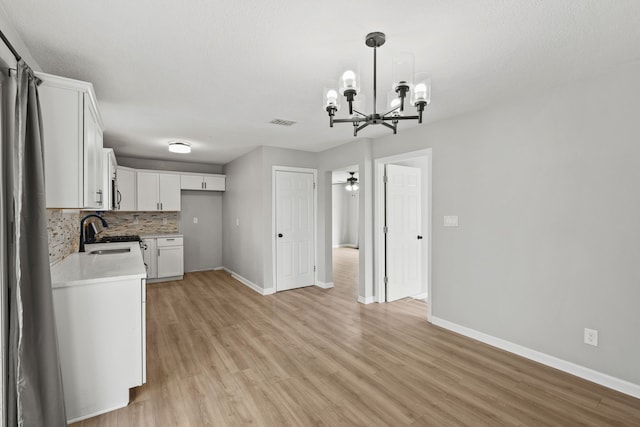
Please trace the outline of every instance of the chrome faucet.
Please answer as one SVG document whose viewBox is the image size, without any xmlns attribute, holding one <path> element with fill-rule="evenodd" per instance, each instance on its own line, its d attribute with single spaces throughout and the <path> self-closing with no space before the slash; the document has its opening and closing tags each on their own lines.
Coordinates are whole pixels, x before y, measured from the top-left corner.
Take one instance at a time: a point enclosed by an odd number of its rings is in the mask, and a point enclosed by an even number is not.
<svg viewBox="0 0 640 427">
<path fill-rule="evenodd" d="M 85 221 L 91 217 L 95 217 L 101 220 L 103 227 L 108 228 L 108 225 L 104 218 L 96 214 L 89 214 L 82 218 L 80 222 L 80 233 L 79 252 L 85 252 Z"/>
</svg>

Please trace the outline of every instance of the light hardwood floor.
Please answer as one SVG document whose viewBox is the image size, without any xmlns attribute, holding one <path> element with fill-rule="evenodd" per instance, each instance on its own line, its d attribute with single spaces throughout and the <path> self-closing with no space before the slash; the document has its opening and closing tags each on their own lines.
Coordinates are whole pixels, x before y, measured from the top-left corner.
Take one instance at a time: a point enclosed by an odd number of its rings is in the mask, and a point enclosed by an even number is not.
<svg viewBox="0 0 640 427">
<path fill-rule="evenodd" d="M 640 425 L 640 401 L 428 324 L 425 302 L 403 300 L 389 304 L 358 305 L 353 260 L 357 260 L 357 250 L 341 249 L 334 252 L 336 271 L 333 289 L 325 290 L 313 287 L 279 293 L 271 296 L 261 296 L 220 271 L 185 274 L 185 281 L 148 285 L 148 384 L 133 391 L 130 406 L 73 425 L 77 426 L 310 426 L 408 426 L 578 426 Z"/>
</svg>

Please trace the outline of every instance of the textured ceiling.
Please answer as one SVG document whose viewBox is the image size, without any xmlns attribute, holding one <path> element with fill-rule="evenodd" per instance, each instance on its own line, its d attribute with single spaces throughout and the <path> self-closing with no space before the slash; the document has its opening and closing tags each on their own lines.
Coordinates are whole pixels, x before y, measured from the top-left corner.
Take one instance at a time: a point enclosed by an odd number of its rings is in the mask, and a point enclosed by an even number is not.
<svg viewBox="0 0 640 427">
<path fill-rule="evenodd" d="M 105 144 L 124 156 L 218 163 L 225 163 L 261 144 L 318 151 L 353 140 L 351 125 L 343 124 L 330 129 L 322 104 L 322 89 L 327 79 L 335 79 L 347 65 L 357 60 L 363 73 L 362 88 L 371 102 L 372 51 L 364 45 L 364 36 L 371 31 L 387 32 L 387 44 L 379 50 L 379 109 L 390 87 L 390 60 L 394 52 L 411 52 L 415 54 L 416 70 L 431 74 L 434 99 L 425 116 L 427 123 L 595 74 L 619 64 L 640 58 L 640 0 L 545 0 L 497 1 L 407 0 L 402 2 L 353 0 L 302 1 L 298 0 L 221 1 L 115 0 L 98 2 L 82 0 L 0 0 L 27 46 L 45 72 L 93 82 L 106 126 Z M 167 140 L 180 139 L 192 142 L 193 153 L 180 156 L 167 152 Z M 377 137 L 389 131 L 371 127 L 361 132 L 362 137 Z M 267 123 L 274 117 L 298 122 L 290 128 Z M 416 124 L 401 123 L 401 130 Z"/>
</svg>

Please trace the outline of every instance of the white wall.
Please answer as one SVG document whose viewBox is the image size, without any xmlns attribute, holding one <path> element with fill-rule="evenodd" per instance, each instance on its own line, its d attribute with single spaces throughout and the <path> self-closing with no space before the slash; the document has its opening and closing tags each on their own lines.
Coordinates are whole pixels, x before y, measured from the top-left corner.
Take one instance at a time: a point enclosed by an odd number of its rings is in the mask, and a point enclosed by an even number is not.
<svg viewBox="0 0 640 427">
<path fill-rule="evenodd" d="M 223 166 L 226 177 L 226 190 L 222 197 L 223 266 L 262 288 L 264 272 L 263 259 L 263 241 L 261 237 L 263 233 L 265 209 L 263 202 L 262 148 L 258 148 Z"/>
<path fill-rule="evenodd" d="M 372 149 L 376 158 L 433 147 L 433 315 L 443 319 L 640 385 L 640 311 L 638 307 L 640 299 L 640 199 L 637 186 L 640 181 L 640 128 L 637 123 L 640 107 L 640 62 L 623 66 L 607 75 L 542 92 L 534 96 L 430 125 L 421 126 L 375 141 Z M 582 343 L 584 327 L 600 330 L 600 347 L 591 347 Z M 460 228 L 446 228 L 442 226 L 443 215 L 460 215 Z"/>
<path fill-rule="evenodd" d="M 317 157 L 316 153 L 272 147 L 263 147 L 262 172 L 263 198 L 264 212 L 258 213 L 263 219 L 263 249 L 264 257 L 263 261 L 264 265 L 263 281 L 265 289 L 273 288 L 273 241 L 272 226 L 273 222 L 272 195 L 272 184 L 273 166 L 282 166 L 306 168 L 316 168 L 317 162 Z"/>
<path fill-rule="evenodd" d="M 358 247 L 358 217 L 359 191 L 350 192 L 345 190 L 345 183 L 335 183 L 332 187 L 332 245 L 334 248 L 339 247 Z"/>
<path fill-rule="evenodd" d="M 209 270 L 222 266 L 222 192 L 200 191 L 183 191 L 181 193 L 181 210 L 179 214 L 179 228 L 184 237 L 184 268 L 186 272 Z M 194 217 L 198 222 L 194 224 Z"/>
<path fill-rule="evenodd" d="M 116 153 L 117 165 L 140 169 L 161 170 L 183 172 L 204 173 L 217 174 L 222 173 L 223 165 L 187 162 L 166 160 L 148 159 L 120 156 Z"/>
<path fill-rule="evenodd" d="M 373 253 L 373 173 L 372 140 L 359 137 L 352 142 L 318 153 L 318 198 L 319 202 L 318 219 L 318 251 L 319 265 L 318 280 L 325 283 L 332 283 L 332 227 L 331 223 L 332 209 L 332 170 L 341 170 L 356 164 L 359 172 L 358 242 L 359 246 L 359 285 L 358 290 L 359 300 L 365 302 L 373 301 L 373 276 L 374 272 Z"/>
<path fill-rule="evenodd" d="M 283 166 L 315 168 L 316 162 L 316 153 L 270 147 L 260 147 L 225 165 L 224 172 L 227 176 L 227 187 L 223 197 L 223 262 L 224 266 L 255 284 L 258 288 L 269 290 L 273 288 L 272 209 L 272 166 Z M 241 223 L 236 226 L 236 219 Z"/>
</svg>

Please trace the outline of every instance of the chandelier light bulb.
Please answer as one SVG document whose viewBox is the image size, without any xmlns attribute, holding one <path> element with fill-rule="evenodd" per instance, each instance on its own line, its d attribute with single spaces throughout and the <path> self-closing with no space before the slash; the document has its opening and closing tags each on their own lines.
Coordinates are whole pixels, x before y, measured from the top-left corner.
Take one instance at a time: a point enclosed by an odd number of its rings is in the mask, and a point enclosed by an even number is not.
<svg viewBox="0 0 640 427">
<path fill-rule="evenodd" d="M 337 104 L 338 94 L 336 90 L 331 89 L 326 93 L 327 106 L 333 106 L 333 107 L 337 106 Z"/>
<path fill-rule="evenodd" d="M 356 89 L 356 76 L 355 72 L 351 70 L 348 70 L 343 73 L 342 77 L 343 83 L 343 87 L 346 89 Z"/>
</svg>

